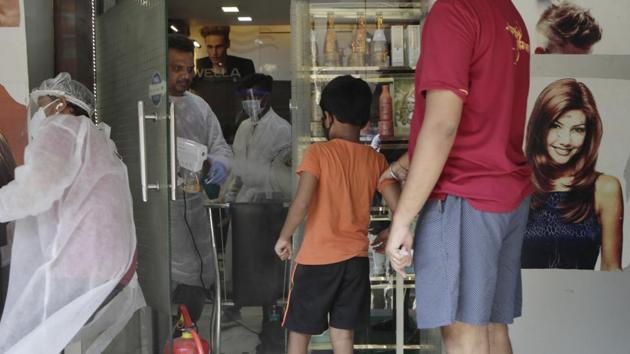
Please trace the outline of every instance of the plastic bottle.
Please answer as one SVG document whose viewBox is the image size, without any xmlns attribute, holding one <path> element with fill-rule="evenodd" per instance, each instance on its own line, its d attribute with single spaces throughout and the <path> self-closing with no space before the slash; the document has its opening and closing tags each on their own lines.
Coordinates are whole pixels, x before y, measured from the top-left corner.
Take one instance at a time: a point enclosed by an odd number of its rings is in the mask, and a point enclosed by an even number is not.
<svg viewBox="0 0 630 354">
<path fill-rule="evenodd" d="M 363 12 L 359 12 L 357 15 L 357 21 L 355 30 L 353 32 L 352 42 L 351 45 L 352 49 L 352 53 L 349 60 L 349 66 L 364 66 L 367 50 L 367 41 L 366 43 L 367 33 L 365 23 L 365 16 Z"/>
<path fill-rule="evenodd" d="M 383 85 L 381 94 L 379 98 L 379 135 L 383 137 L 390 137 L 394 135 L 393 118 L 392 102 L 392 98 L 389 91 L 389 85 Z"/>
<path fill-rule="evenodd" d="M 380 67 L 389 66 L 389 60 L 387 46 L 387 41 L 386 36 L 384 31 L 383 16 L 380 12 L 377 16 L 377 27 L 372 38 L 371 63 L 372 66 L 378 66 Z"/>
<path fill-rule="evenodd" d="M 197 172 L 193 172 L 187 169 L 182 168 L 182 172 L 184 176 L 184 184 L 182 188 L 186 193 L 196 193 L 201 191 L 201 184 L 199 184 L 199 176 Z"/>
<path fill-rule="evenodd" d="M 198 173 L 182 168 L 183 175 L 184 179 L 183 190 L 187 193 L 196 193 L 200 191 L 201 187 Z"/>
</svg>

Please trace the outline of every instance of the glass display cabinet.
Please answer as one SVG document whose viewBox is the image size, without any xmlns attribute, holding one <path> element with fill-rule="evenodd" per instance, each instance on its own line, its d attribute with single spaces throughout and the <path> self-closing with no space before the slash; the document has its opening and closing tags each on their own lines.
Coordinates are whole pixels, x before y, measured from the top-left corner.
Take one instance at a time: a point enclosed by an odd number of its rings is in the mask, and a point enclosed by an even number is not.
<svg viewBox="0 0 630 354">
<path fill-rule="evenodd" d="M 325 140 L 321 123 L 322 113 L 318 104 L 322 88 L 331 80 L 340 75 L 353 75 L 367 81 L 373 92 L 370 121 L 362 131 L 361 142 L 375 146 L 391 162 L 406 152 L 411 118 L 414 105 L 414 81 L 415 67 L 420 51 L 420 38 L 422 25 L 430 6 L 430 0 L 400 1 L 347 1 L 291 0 L 292 51 L 292 96 L 290 105 L 293 130 L 293 166 L 298 167 L 305 148 L 310 144 Z M 442 353 L 439 330 L 417 330 L 415 322 L 414 277 L 411 268 L 405 278 L 393 274 L 384 255 L 370 251 L 370 269 L 372 293 L 370 325 L 355 334 L 355 353 Z M 373 204 L 369 238 L 389 225 L 390 213 L 377 194 Z M 312 353 L 333 353 L 328 334 L 312 337 L 310 349 Z M 296 235 L 294 248 L 300 247 L 301 235 Z"/>
</svg>

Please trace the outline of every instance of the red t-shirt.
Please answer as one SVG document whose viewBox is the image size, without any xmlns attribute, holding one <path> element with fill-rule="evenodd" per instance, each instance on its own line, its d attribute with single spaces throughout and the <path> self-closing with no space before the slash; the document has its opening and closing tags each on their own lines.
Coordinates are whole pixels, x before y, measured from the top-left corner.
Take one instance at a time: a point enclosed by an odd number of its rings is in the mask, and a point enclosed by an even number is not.
<svg viewBox="0 0 630 354">
<path fill-rule="evenodd" d="M 425 95 L 428 90 L 451 90 L 464 100 L 462 116 L 454 144 L 440 178 L 432 194 L 432 198 L 444 198 L 446 194 L 462 197 L 479 210 L 493 212 L 508 212 L 517 207 L 525 196 L 531 193 L 530 170 L 522 149 L 524 133 L 529 82 L 529 38 L 523 20 L 510 0 L 438 0 L 432 8 L 425 22 L 422 37 L 421 52 L 416 71 L 416 101 L 414 115 L 411 125 L 409 152 L 413 152 L 424 117 L 425 107 Z"/>
</svg>

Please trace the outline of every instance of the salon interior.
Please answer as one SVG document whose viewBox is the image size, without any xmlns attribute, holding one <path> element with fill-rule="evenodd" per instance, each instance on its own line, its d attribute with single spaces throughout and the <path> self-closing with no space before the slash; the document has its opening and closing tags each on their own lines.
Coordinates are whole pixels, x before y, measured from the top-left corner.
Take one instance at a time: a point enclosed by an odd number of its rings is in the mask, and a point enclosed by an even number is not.
<svg viewBox="0 0 630 354">
<path fill-rule="evenodd" d="M 294 263 L 280 260 L 273 250 L 298 184 L 297 169 L 308 146 L 327 140 L 319 102 L 324 86 L 338 76 L 351 75 L 367 82 L 372 92 L 370 120 L 361 131 L 360 142 L 376 149 L 391 163 L 406 152 L 415 101 L 414 83 L 422 26 L 434 0 L 210 0 L 14 0 L 22 13 L 23 23 L 15 28 L 22 31 L 25 58 L 0 58 L 4 66 L 25 67 L 24 87 L 30 92 L 58 72 L 67 72 L 95 93 L 94 122 L 105 124 L 118 156 L 127 167 L 135 224 L 138 295 L 143 305 L 127 314 L 125 323 L 98 334 L 87 326 L 68 339 L 62 353 L 189 353 L 264 354 L 287 353 L 288 332 L 283 326 L 290 295 Z M 384 254 L 373 247 L 368 251 L 370 295 L 369 324 L 355 333 L 353 353 L 439 354 L 445 352 L 439 329 L 417 329 L 414 272 L 410 266 L 404 276 L 395 272 Z M 368 238 L 372 241 L 390 225 L 392 213 L 378 192 L 371 204 Z M 312 336 L 307 351 L 312 354 L 333 354 L 329 330 Z M 523 349 L 525 334 L 543 336 L 531 321 L 520 327 L 515 343 Z M 9 127 L 15 132 L 18 149 L 27 145 L 27 122 Z M 531 295 L 525 309 L 539 318 L 549 318 L 531 307 L 545 308 L 544 300 Z M 301 227 L 293 236 L 293 250 L 299 250 L 303 234 Z M 525 285 L 548 278 L 538 274 L 525 277 Z M 9 266 L 3 249 L 3 283 L 8 278 Z M 185 65 L 172 53 L 173 47 L 187 55 Z M 562 294 L 572 294 L 571 286 L 560 285 Z M 541 65 L 555 60 L 551 58 L 532 62 Z M 6 41 L 0 30 L 0 44 Z M 589 71 L 586 61 L 580 68 Z M 116 297 L 107 300 L 116 306 Z"/>
</svg>

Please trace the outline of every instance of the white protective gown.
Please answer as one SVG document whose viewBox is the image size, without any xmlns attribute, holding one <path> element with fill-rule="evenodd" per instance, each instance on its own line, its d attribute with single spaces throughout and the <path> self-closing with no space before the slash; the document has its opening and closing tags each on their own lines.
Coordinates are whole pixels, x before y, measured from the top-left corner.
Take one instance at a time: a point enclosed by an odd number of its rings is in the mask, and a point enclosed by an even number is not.
<svg viewBox="0 0 630 354">
<path fill-rule="evenodd" d="M 32 142 L 26 147 L 24 164 L 15 170 L 15 180 L 0 189 L 0 222 L 16 220 L 7 301 L 0 325 L 0 353 L 59 353 L 77 334 L 112 291 L 132 265 L 136 244 L 131 198 L 126 167 L 116 155 L 114 143 L 87 118 L 65 115 L 57 115 L 46 119 Z M 88 326 L 94 329 L 87 353 L 97 353 L 103 350 L 136 310 L 145 305 L 135 275 L 130 283 L 106 306 L 97 313 Z M 100 320 L 109 316 L 105 328 Z"/>
<path fill-rule="evenodd" d="M 235 179 L 226 198 L 230 202 L 246 203 L 270 201 L 286 201 L 291 199 L 291 125 L 270 108 L 255 125 L 249 118 L 242 122 L 236 133 L 233 145 L 235 158 L 233 172 Z"/>
<path fill-rule="evenodd" d="M 177 188 L 177 201 L 171 201 L 171 278 L 174 283 L 201 286 L 200 275 L 201 270 L 200 255 L 203 262 L 203 271 L 204 285 L 209 287 L 213 284 L 215 276 L 212 244 L 208 214 L 204 206 L 204 198 L 203 191 L 196 193 L 185 193 L 185 200 L 182 188 Z M 202 98 L 187 91 L 182 97 L 170 96 L 171 101 L 175 104 L 176 130 L 177 137 L 188 139 L 207 146 L 208 150 L 207 154 L 210 161 L 221 161 L 229 171 L 232 163 L 232 150 L 225 141 L 218 119 L 209 106 Z"/>
</svg>

